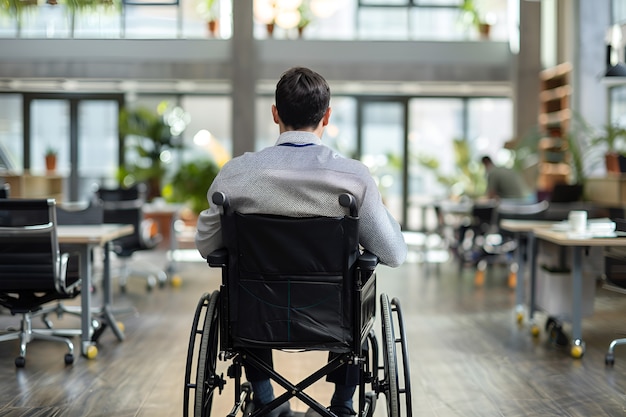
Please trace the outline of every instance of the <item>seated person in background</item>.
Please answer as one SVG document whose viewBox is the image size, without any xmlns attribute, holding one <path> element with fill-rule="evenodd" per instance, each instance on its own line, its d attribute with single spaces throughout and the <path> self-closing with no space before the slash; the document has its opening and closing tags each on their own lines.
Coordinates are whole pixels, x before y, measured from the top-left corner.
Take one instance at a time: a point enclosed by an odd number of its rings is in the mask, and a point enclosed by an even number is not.
<svg viewBox="0 0 626 417">
<path fill-rule="evenodd" d="M 208 191 L 209 203 L 214 192 L 223 192 L 229 197 L 232 207 L 242 213 L 261 213 L 298 217 L 321 216 L 339 216 L 345 214 L 338 203 L 338 196 L 345 192 L 351 193 L 357 201 L 360 219 L 360 244 L 367 250 L 378 256 L 382 263 L 395 268 L 405 260 L 407 249 L 399 225 L 384 206 L 378 189 L 366 166 L 358 161 L 344 158 L 322 143 L 321 139 L 330 117 L 330 88 L 322 76 L 307 68 L 296 67 L 284 72 L 276 87 L 275 102 L 271 109 L 273 120 L 279 127 L 280 135 L 275 145 L 254 153 L 248 153 L 233 159 L 222 168 Z M 346 365 L 329 375 L 328 380 L 336 385 L 329 409 L 340 417 L 355 415 L 352 398 L 358 383 L 358 367 Z M 210 208 L 200 213 L 197 224 L 196 245 L 203 258 L 222 245 L 219 207 L 211 203 Z M 266 405 L 275 398 L 272 386 L 267 375 L 249 367 L 245 373 L 253 388 L 255 404 Z M 285 417 L 292 415 L 288 402 L 269 413 L 271 417 Z M 271 366 L 272 354 L 270 349 L 258 349 L 259 357 Z"/>
<path fill-rule="evenodd" d="M 533 196 L 520 173 L 512 169 L 495 165 L 489 156 L 483 156 L 481 160 L 485 168 L 487 176 L 487 197 L 491 199 L 508 200 L 524 202 L 533 202 Z"/>
</svg>

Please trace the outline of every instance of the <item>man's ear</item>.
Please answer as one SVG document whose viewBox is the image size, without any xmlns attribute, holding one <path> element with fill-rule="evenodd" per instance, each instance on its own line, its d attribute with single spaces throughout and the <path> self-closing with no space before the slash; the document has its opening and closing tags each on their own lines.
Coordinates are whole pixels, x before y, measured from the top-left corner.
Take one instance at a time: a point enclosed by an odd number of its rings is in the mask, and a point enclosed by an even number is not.
<svg viewBox="0 0 626 417">
<path fill-rule="evenodd" d="M 276 124 L 280 124 L 280 118 L 277 109 L 275 105 L 272 105 L 271 109 L 273 120 Z"/>
<path fill-rule="evenodd" d="M 322 119 L 323 126 L 327 126 L 328 125 L 329 121 L 332 111 L 330 107 L 328 107 Z"/>
</svg>

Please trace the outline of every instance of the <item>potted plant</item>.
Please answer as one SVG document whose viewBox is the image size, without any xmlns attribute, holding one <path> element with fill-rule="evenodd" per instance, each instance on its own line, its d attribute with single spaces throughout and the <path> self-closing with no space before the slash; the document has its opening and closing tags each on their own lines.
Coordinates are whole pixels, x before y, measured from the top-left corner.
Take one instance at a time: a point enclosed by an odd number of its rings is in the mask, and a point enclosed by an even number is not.
<svg viewBox="0 0 626 417">
<path fill-rule="evenodd" d="M 308 2 L 302 2 L 298 9 L 300 16 L 300 20 L 297 25 L 298 35 L 301 39 L 305 28 L 312 22 L 313 16 L 309 6 Z"/>
<path fill-rule="evenodd" d="M 167 117 L 168 107 L 166 102 L 162 102 L 155 111 L 142 107 L 135 109 L 121 109 L 119 117 L 119 127 L 120 133 L 124 138 L 125 156 L 133 158 L 118 170 L 118 179 L 121 185 L 127 186 L 141 182 L 148 184 L 147 199 L 150 200 L 161 195 L 161 188 L 167 169 L 163 156 L 166 151 L 183 148 L 179 135 L 184 131 L 184 128 L 173 133 L 173 129 Z"/>
<path fill-rule="evenodd" d="M 213 36 L 217 36 L 219 27 L 219 0 L 199 0 L 196 8 L 199 15 L 207 22 L 207 26 L 209 33 Z"/>
<path fill-rule="evenodd" d="M 599 134 L 592 139 L 591 144 L 595 146 L 603 146 L 605 153 L 604 152 L 605 164 L 607 173 L 615 173 L 626 172 L 626 157 L 622 156 L 622 152 L 626 143 L 626 128 L 623 127 L 615 123 L 607 123 Z"/>
<path fill-rule="evenodd" d="M 168 201 L 173 202 L 185 203 L 196 216 L 203 210 L 209 207 L 207 195 L 208 190 L 219 171 L 219 166 L 211 159 L 200 159 L 182 164 L 179 169 L 174 175 L 164 189 L 163 194 Z"/>
<path fill-rule="evenodd" d="M 57 162 L 57 150 L 52 147 L 47 147 L 46 151 L 45 152 L 45 158 L 46 170 L 49 172 L 53 172 L 56 170 Z"/>
<path fill-rule="evenodd" d="M 22 25 L 22 18 L 25 12 L 35 10 L 38 4 L 37 0 L 0 0 L 0 15 L 7 15 L 9 18 L 14 19 L 17 25 L 18 35 L 21 31 Z"/>
<path fill-rule="evenodd" d="M 463 18 L 470 24 L 476 28 L 479 34 L 482 39 L 488 39 L 490 34 L 491 25 L 484 17 L 479 11 L 476 5 L 475 0 L 463 0 L 459 7 L 460 7 L 463 13 Z"/>
</svg>

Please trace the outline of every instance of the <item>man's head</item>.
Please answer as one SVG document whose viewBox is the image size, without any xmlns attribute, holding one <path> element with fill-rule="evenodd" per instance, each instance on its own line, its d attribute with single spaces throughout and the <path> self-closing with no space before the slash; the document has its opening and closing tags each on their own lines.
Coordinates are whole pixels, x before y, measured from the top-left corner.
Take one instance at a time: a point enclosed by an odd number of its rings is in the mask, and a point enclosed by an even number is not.
<svg viewBox="0 0 626 417">
<path fill-rule="evenodd" d="M 330 89 L 325 79 L 317 73 L 307 68 L 301 67 L 293 67 L 283 74 L 277 84 L 275 94 L 275 107 L 280 119 L 285 126 L 294 130 L 299 130 L 307 128 L 316 128 L 327 113 L 330 101 Z"/>
</svg>

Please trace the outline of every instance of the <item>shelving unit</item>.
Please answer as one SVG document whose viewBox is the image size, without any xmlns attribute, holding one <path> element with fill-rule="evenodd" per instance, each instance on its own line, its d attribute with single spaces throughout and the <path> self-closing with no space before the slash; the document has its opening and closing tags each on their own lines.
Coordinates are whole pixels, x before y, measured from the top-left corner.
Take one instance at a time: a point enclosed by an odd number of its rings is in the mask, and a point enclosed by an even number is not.
<svg viewBox="0 0 626 417">
<path fill-rule="evenodd" d="M 32 175 L 28 174 L 18 175 L 11 175 L 7 174 L 3 175 L 4 181 L 10 185 L 10 196 L 13 198 L 53 198 L 62 203 L 64 197 L 63 192 L 63 185 L 64 177 L 52 174 L 50 175 Z"/>
<path fill-rule="evenodd" d="M 564 63 L 540 72 L 541 91 L 539 96 L 540 100 L 540 113 L 538 119 L 541 134 L 545 136 L 539 142 L 538 149 L 540 158 L 539 165 L 539 174 L 537 184 L 538 190 L 542 192 L 551 192 L 556 184 L 568 183 L 571 173 L 568 145 L 565 135 L 568 129 L 572 116 L 570 105 L 572 90 L 570 83 L 570 77 L 573 66 L 569 63 Z"/>
</svg>

